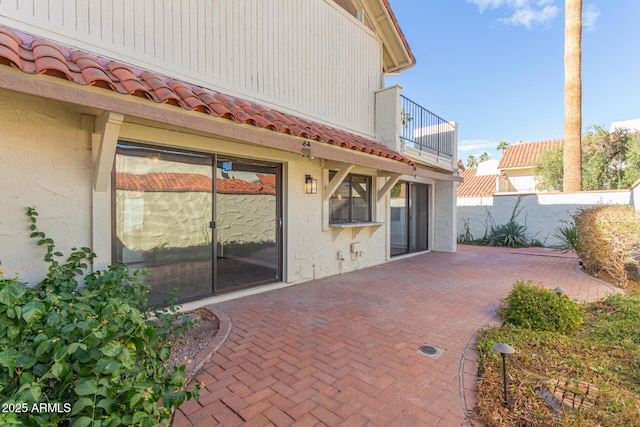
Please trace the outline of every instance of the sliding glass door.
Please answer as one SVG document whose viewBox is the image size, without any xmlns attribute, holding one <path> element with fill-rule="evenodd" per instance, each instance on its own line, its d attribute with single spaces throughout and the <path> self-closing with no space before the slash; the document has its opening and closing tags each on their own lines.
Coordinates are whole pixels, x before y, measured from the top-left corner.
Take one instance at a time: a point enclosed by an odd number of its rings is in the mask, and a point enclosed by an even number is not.
<svg viewBox="0 0 640 427">
<path fill-rule="evenodd" d="M 179 288 L 178 298 L 183 301 L 213 294 L 213 270 L 212 231 L 210 226 L 213 218 L 212 157 L 206 155 L 155 149 L 147 147 L 119 144 L 116 154 L 114 188 L 115 226 L 114 259 L 127 265 L 133 269 L 147 268 L 150 273 L 142 279 L 152 286 L 148 302 L 155 306 L 163 304 L 172 289 Z"/>
<path fill-rule="evenodd" d="M 187 301 L 222 292 L 280 280 L 282 268 L 281 229 L 282 222 L 280 189 L 281 165 L 273 163 L 121 143 L 117 147 L 113 184 L 114 228 L 113 259 L 126 264 L 133 269 L 147 268 L 151 274 L 142 279 L 151 285 L 149 300 L 152 306 L 162 305 L 172 289 L 178 288 L 178 301 Z"/>
<path fill-rule="evenodd" d="M 216 291 L 224 291 L 261 283 L 277 281 L 281 279 L 281 247 L 280 178 L 280 168 L 278 164 L 222 156 L 218 156 L 216 172 Z"/>
<path fill-rule="evenodd" d="M 429 234 L 428 230 L 429 186 L 424 184 L 401 182 L 393 187 L 391 191 L 390 224 L 390 255 L 394 256 L 414 252 L 429 250 L 428 244 Z"/>
<path fill-rule="evenodd" d="M 428 249 L 428 186 L 424 184 L 413 184 L 412 182 L 409 186 L 409 195 L 410 199 L 409 208 L 409 237 L 408 242 L 409 252 L 413 252 L 424 251 Z"/>
</svg>

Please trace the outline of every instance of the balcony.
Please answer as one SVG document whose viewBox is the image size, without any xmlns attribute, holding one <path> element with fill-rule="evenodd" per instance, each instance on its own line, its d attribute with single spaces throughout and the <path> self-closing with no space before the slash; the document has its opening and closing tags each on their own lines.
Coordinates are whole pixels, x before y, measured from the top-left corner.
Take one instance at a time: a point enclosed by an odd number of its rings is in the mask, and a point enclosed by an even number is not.
<svg viewBox="0 0 640 427">
<path fill-rule="evenodd" d="M 409 147 L 421 152 L 424 151 L 440 156 L 452 158 L 454 153 L 454 145 L 456 142 L 456 129 L 455 125 L 445 120 L 404 96 L 401 95 L 402 104 L 400 116 L 402 127 L 400 138 L 405 143 L 405 147 Z"/>
<path fill-rule="evenodd" d="M 447 121 L 401 94 L 402 88 L 397 85 L 382 89 L 376 93 L 376 138 L 390 148 L 408 157 L 412 158 L 416 163 L 449 171 L 457 171 L 457 123 Z"/>
</svg>

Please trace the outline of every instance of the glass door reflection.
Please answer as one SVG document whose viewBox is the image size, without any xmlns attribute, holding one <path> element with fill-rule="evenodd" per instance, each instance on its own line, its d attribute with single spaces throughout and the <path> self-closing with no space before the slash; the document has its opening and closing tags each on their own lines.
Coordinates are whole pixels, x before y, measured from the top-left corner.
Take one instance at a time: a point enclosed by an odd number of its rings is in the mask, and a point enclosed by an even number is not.
<svg viewBox="0 0 640 427">
<path fill-rule="evenodd" d="M 281 280 L 281 221 L 279 188 L 280 168 L 278 164 L 228 157 L 218 156 L 216 174 L 216 224 L 215 228 L 216 250 L 216 270 L 215 291 L 220 292 Z"/>
<path fill-rule="evenodd" d="M 133 269 L 147 268 L 151 274 L 142 278 L 151 286 L 148 302 L 154 306 L 163 305 L 173 288 L 179 288 L 178 299 L 184 301 L 213 294 L 213 256 L 211 223 L 213 210 L 212 156 L 156 149 L 120 144 L 117 150 L 115 165 L 115 216 L 114 259 L 126 264 Z"/>
</svg>

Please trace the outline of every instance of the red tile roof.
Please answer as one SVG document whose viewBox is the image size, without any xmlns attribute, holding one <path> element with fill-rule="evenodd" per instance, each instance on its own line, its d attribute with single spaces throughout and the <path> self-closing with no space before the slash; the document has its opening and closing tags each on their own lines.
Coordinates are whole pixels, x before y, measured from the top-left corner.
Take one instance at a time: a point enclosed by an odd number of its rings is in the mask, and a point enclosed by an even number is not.
<svg viewBox="0 0 640 427">
<path fill-rule="evenodd" d="M 212 179 L 206 176 L 197 174 L 167 173 L 151 173 L 144 175 L 138 175 L 127 173 L 116 173 L 116 188 L 120 190 L 147 192 L 210 192 L 212 189 Z M 275 179 L 272 185 L 270 176 L 257 175 L 261 182 L 259 183 L 251 183 L 237 178 L 217 179 L 216 184 L 216 189 L 217 193 L 226 194 L 258 194 L 275 195 Z M 264 181 L 262 177 L 266 178 Z"/>
<path fill-rule="evenodd" d="M 510 145 L 507 147 L 498 165 L 498 169 L 523 168 L 534 167 L 538 166 L 543 155 L 546 151 L 555 150 L 562 147 L 563 143 L 562 139 L 528 143 L 521 143 Z"/>
<path fill-rule="evenodd" d="M 8 65 L 29 74 L 43 74 L 69 80 L 80 85 L 88 85 L 98 87 L 122 94 L 145 98 L 158 103 L 163 103 L 244 124 L 292 135 L 399 161 L 411 165 L 415 163 L 384 145 L 367 138 L 278 111 L 261 105 L 129 66 L 83 52 L 9 28 L 0 26 L 0 65 Z"/>
<path fill-rule="evenodd" d="M 476 176 L 477 168 L 470 168 L 462 171 L 461 175 L 463 178 L 463 182 L 457 189 L 457 197 L 470 197 L 493 196 L 496 186 L 496 178 L 500 175 L 499 174 Z"/>
</svg>

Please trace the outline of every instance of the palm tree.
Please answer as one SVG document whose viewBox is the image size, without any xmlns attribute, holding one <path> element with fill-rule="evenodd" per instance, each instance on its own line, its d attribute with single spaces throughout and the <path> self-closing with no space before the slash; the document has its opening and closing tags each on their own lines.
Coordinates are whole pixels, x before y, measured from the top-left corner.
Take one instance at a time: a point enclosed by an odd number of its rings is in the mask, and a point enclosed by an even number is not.
<svg viewBox="0 0 640 427">
<path fill-rule="evenodd" d="M 473 168 L 478 166 L 478 160 L 476 159 L 474 155 L 469 155 L 467 159 L 466 166 L 468 168 Z"/>
<path fill-rule="evenodd" d="M 510 144 L 508 142 L 504 141 L 500 141 L 500 142 L 497 147 L 497 151 L 502 151 L 503 153 Z"/>
<path fill-rule="evenodd" d="M 564 59 L 565 80 L 564 85 L 564 143 L 563 166 L 563 191 L 582 191 L 582 165 L 581 132 L 582 121 L 581 108 L 582 89 L 581 78 L 581 46 L 582 24 L 582 0 L 565 0 L 565 36 Z"/>
<path fill-rule="evenodd" d="M 483 162 L 489 160 L 489 154 L 487 152 L 483 152 L 480 156 L 479 158 L 479 162 Z"/>
</svg>

